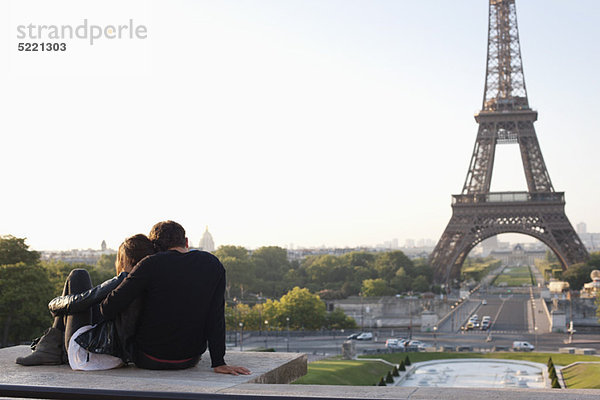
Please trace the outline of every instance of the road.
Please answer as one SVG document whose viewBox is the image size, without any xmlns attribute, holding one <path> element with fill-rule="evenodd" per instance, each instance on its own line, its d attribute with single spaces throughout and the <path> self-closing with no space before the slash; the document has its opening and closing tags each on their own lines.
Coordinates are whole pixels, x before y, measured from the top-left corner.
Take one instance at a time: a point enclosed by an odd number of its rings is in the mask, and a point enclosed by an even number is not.
<svg viewBox="0 0 600 400">
<path fill-rule="evenodd" d="M 574 334 L 573 344 L 566 344 L 569 335 L 562 333 L 531 333 L 528 321 L 529 294 L 523 293 L 487 294 L 478 296 L 474 295 L 471 300 L 478 305 L 469 307 L 470 312 L 457 313 L 464 325 L 472 313 L 477 313 L 480 319 L 488 314 L 493 322 L 491 330 L 487 331 L 476 330 L 466 331 L 459 330 L 459 320 L 455 323 L 456 332 L 438 333 L 413 332 L 412 337 L 430 344 L 455 348 L 459 346 L 470 346 L 475 350 L 489 351 L 496 346 L 512 347 L 512 341 L 527 341 L 534 345 L 538 350 L 556 352 L 561 347 L 595 348 L 600 354 L 600 334 Z M 279 351 L 292 351 L 318 355 L 336 355 L 341 353 L 341 346 L 349 332 L 338 332 L 330 334 L 307 333 L 300 337 L 297 333 L 292 334 L 288 344 L 286 332 L 271 333 L 267 336 L 263 331 L 262 335 L 245 333 L 243 349 L 271 347 Z M 385 349 L 385 339 L 393 337 L 407 337 L 408 333 L 404 330 L 379 329 L 373 331 L 375 339 L 371 341 L 355 341 L 356 349 L 359 354 L 367 350 Z M 486 306 L 481 303 L 483 297 L 487 302 Z M 239 341 L 234 348 L 240 350 Z"/>
<path fill-rule="evenodd" d="M 508 332 L 518 333 L 529 332 L 527 316 L 527 310 L 529 297 L 525 295 L 491 295 L 486 297 L 487 305 L 482 304 L 473 312 L 478 315 L 480 321 L 485 316 L 490 316 L 492 322 L 490 330 L 494 333 Z"/>
<path fill-rule="evenodd" d="M 432 345 L 455 347 L 460 346 L 470 346 L 475 350 L 489 351 L 496 346 L 505 346 L 510 348 L 513 341 L 527 341 L 535 345 L 539 351 L 557 352 L 559 347 L 595 348 L 600 355 L 600 334 L 575 334 L 573 344 L 564 344 L 569 335 L 562 333 L 549 333 L 536 335 L 523 331 L 512 330 L 508 331 L 492 331 L 488 341 L 488 332 L 479 331 L 445 334 L 437 334 L 417 332 L 413 333 L 413 339 L 417 339 Z M 290 336 L 289 351 L 323 355 L 334 355 L 341 354 L 341 347 L 348 332 L 332 335 L 308 334 L 303 337 Z M 279 352 L 285 352 L 288 348 L 287 338 L 284 331 L 280 336 L 269 335 L 245 334 L 243 350 L 269 347 L 274 348 Z M 366 341 L 354 341 L 358 355 L 367 350 L 385 349 L 385 339 L 392 337 L 405 337 L 404 332 L 399 335 L 397 329 L 392 336 L 391 330 L 373 331 L 378 340 Z M 236 346 L 231 346 L 230 350 L 241 350 L 239 341 Z"/>
</svg>

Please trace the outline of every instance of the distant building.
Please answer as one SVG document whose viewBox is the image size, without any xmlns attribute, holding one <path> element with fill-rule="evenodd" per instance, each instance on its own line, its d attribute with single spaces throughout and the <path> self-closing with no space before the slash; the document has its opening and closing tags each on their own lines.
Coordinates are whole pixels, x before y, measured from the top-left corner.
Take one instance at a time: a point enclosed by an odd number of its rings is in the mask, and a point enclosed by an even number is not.
<svg viewBox="0 0 600 400">
<path fill-rule="evenodd" d="M 590 252 L 600 251 L 600 233 L 587 233 L 587 226 L 585 222 L 581 222 L 576 225 L 576 231 L 579 237 L 586 248 Z"/>
<path fill-rule="evenodd" d="M 101 244 L 101 251 L 104 252 L 107 250 L 107 245 L 104 239 Z"/>
<path fill-rule="evenodd" d="M 102 255 L 116 254 L 115 250 L 108 248 L 102 250 L 94 249 L 76 249 L 65 251 L 41 251 L 41 259 L 45 261 L 61 261 L 73 264 L 80 263 L 90 265 L 95 265 Z"/>
<path fill-rule="evenodd" d="M 591 252 L 596 251 L 600 251 L 600 233 L 589 233 L 585 232 L 587 233 L 579 233 L 579 236 L 584 245 L 587 249 L 587 250 Z"/>
<path fill-rule="evenodd" d="M 534 265 L 534 259 L 544 259 L 546 255 L 546 249 L 527 249 L 521 244 L 516 244 L 511 250 L 504 250 L 500 249 L 492 251 L 489 255 L 501 261 L 503 265 L 514 266 Z"/>
<path fill-rule="evenodd" d="M 208 228 L 207 226 L 206 229 L 200 241 L 199 248 L 202 250 L 209 252 L 214 252 L 215 248 L 214 241 L 211 234 L 209 233 Z"/>
</svg>

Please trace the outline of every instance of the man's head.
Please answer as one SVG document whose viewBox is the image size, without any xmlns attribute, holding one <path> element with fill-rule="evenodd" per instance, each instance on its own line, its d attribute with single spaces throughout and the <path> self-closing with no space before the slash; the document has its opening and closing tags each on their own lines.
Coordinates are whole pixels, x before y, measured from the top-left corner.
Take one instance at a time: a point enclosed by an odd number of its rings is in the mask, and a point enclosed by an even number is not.
<svg viewBox="0 0 600 400">
<path fill-rule="evenodd" d="M 154 244 L 157 251 L 165 251 L 174 248 L 187 248 L 187 240 L 184 228 L 179 224 L 173 221 L 163 221 L 154 225 L 150 231 L 149 238 Z"/>
<path fill-rule="evenodd" d="M 115 263 L 117 275 L 124 271 L 129 273 L 138 262 L 147 256 L 156 253 L 152 242 L 144 234 L 138 234 L 125 239 L 124 241 L 120 246 L 117 254 L 116 263 Z"/>
</svg>

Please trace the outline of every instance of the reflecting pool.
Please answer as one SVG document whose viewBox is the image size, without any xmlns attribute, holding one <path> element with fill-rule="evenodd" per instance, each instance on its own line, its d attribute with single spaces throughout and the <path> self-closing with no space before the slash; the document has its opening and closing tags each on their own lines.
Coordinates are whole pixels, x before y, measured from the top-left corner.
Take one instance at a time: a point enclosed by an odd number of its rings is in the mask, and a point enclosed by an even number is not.
<svg viewBox="0 0 600 400">
<path fill-rule="evenodd" d="M 542 388 L 546 387 L 543 374 L 544 364 L 521 361 L 493 359 L 462 359 L 458 360 L 439 360 L 419 363 L 415 363 L 414 369 L 403 379 L 398 382 L 398 386 L 459 387 L 522 388 Z"/>
</svg>

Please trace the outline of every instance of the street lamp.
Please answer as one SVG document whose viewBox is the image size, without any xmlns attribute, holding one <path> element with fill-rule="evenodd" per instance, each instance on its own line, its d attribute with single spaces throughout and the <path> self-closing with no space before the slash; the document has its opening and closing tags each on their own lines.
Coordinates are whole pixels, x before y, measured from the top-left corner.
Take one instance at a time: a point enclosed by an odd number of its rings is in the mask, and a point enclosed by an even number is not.
<svg viewBox="0 0 600 400">
<path fill-rule="evenodd" d="M 243 351 L 243 322 L 241 322 L 239 323 L 240 331 L 240 351 Z"/>
<path fill-rule="evenodd" d="M 538 346 L 538 327 L 537 324 L 534 328 L 535 336 L 535 347 L 536 351 L 540 352 L 539 351 Z"/>
<path fill-rule="evenodd" d="M 409 292 L 409 340 L 412 340 L 412 308 L 412 292 Z"/>
<path fill-rule="evenodd" d="M 268 347 L 268 342 L 269 324 L 268 326 L 269 322 L 270 321 L 266 320 L 264 321 L 265 325 L 265 329 L 266 333 L 265 340 L 265 349 L 269 348 Z"/>
<path fill-rule="evenodd" d="M 290 318 L 288 317 L 286 317 L 287 332 L 287 336 L 286 351 L 289 352 L 290 332 L 289 329 L 289 324 Z"/>
<path fill-rule="evenodd" d="M 437 352 L 437 332 L 438 328 L 437 325 L 433 327 L 434 339 L 434 345 Z"/>
</svg>

